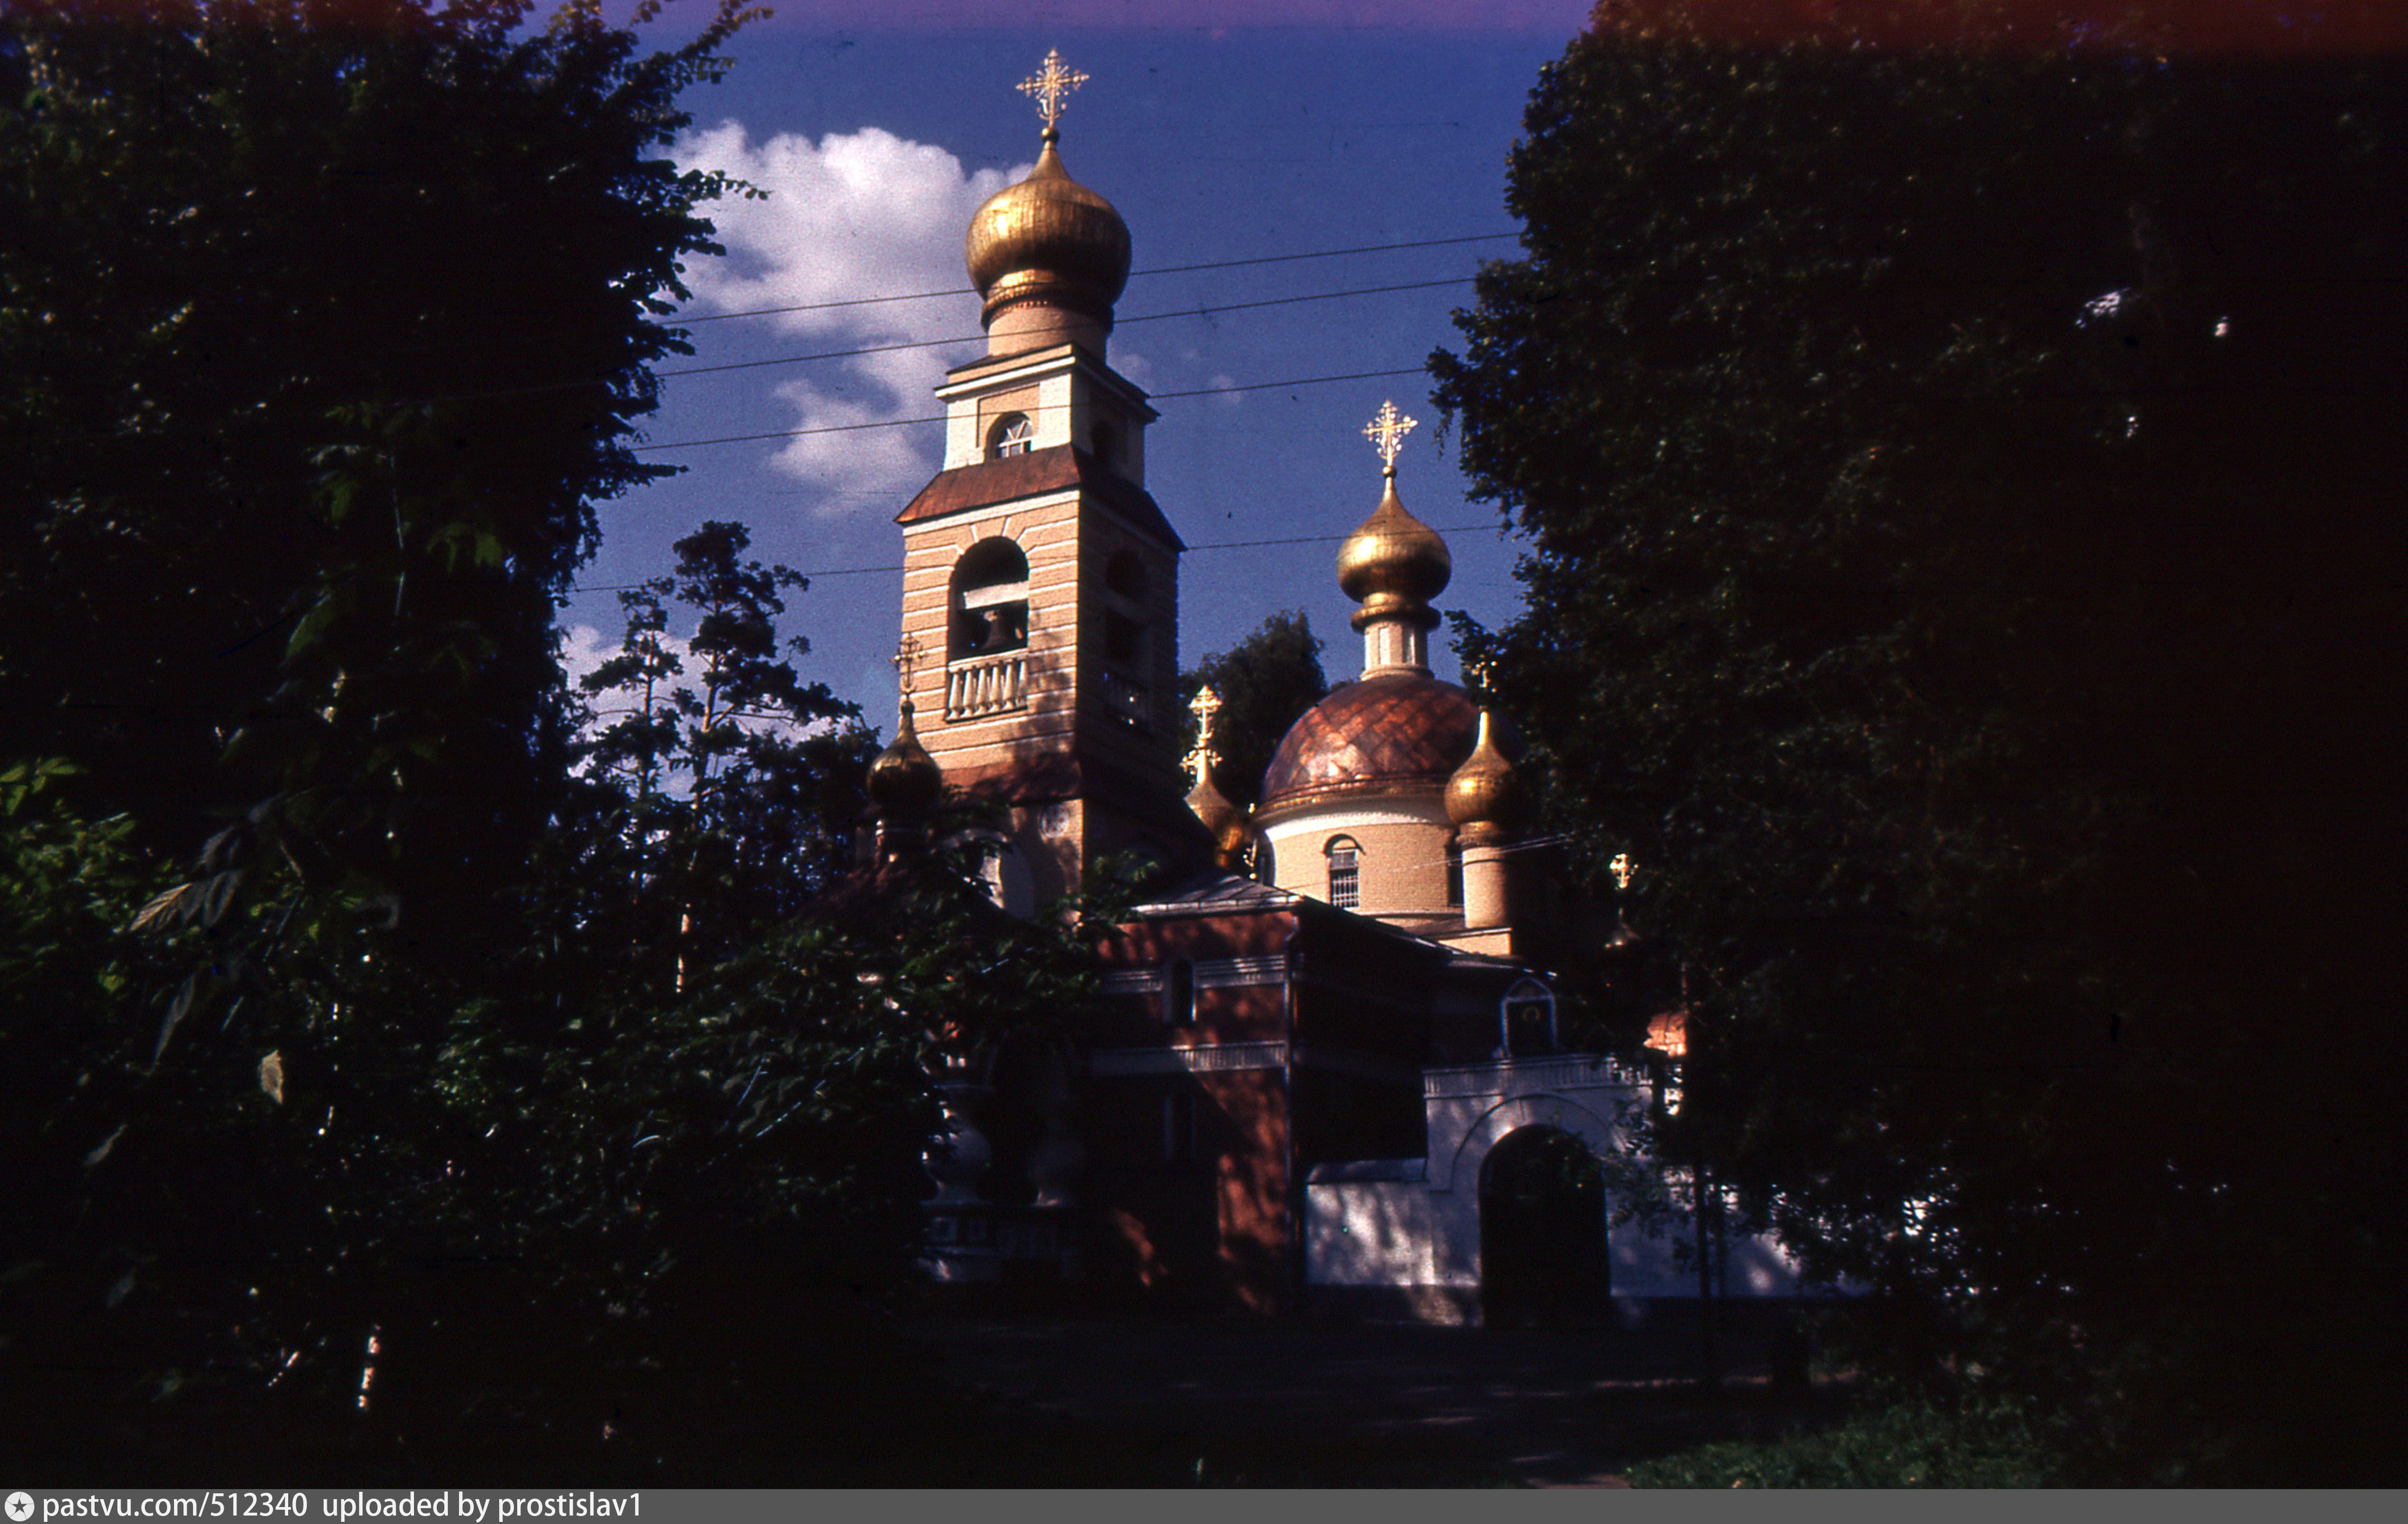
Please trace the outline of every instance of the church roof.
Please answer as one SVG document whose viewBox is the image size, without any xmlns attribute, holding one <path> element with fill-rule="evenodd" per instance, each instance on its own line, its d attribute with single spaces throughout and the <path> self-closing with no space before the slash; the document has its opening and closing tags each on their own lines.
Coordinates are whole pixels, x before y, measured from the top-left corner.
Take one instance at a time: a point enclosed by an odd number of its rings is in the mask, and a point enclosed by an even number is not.
<svg viewBox="0 0 2408 1524">
<path fill-rule="evenodd" d="M 1473 750 L 1478 724 L 1478 710 L 1465 690 L 1418 671 L 1388 671 L 1340 686 L 1296 722 L 1283 740 L 1264 777 L 1261 813 L 1313 799 L 1425 784 L 1440 789 Z"/>
<path fill-rule="evenodd" d="M 1074 444 L 1060 444 L 939 472 L 897 516 L 897 524 L 913 524 L 954 513 L 1072 488 L 1081 489 L 1140 530 L 1179 552 L 1186 549 L 1154 499 L 1143 488 Z"/>
<path fill-rule="evenodd" d="M 1205 870 L 1179 879 L 1157 892 L 1147 902 L 1135 907 L 1140 915 L 1154 916 L 1182 913 L 1240 912 L 1291 908 L 1307 902 L 1303 897 L 1216 868 Z"/>
</svg>

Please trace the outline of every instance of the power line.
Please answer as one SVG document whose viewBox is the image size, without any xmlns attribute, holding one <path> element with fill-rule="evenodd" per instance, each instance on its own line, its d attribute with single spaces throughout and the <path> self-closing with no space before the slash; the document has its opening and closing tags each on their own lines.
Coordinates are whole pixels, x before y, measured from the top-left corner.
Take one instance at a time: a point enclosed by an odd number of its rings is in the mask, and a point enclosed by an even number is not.
<svg viewBox="0 0 2408 1524">
<path fill-rule="evenodd" d="M 1197 544 L 1185 547 L 1188 553 L 1339 541 L 1353 538 L 1350 533 Z M 807 578 L 901 572 L 907 568 L 900 563 L 892 565 L 805 570 L 798 574 Z M 1441 534 L 1470 533 L 1505 527 L 1500 523 L 1433 527 Z M 646 585 L 642 583 L 574 586 L 569 591 L 579 593 L 609 592 L 630 590 Z"/>
<path fill-rule="evenodd" d="M 636 453 L 902 426 L 946 422 L 946 414 L 843 424 L 634 446 Z M 1426 374 L 1422 367 L 1394 369 L 1149 394 L 1161 399 L 1204 396 L 1277 388 Z M 1040 408 L 1023 410 L 1048 410 Z"/>
<path fill-rule="evenodd" d="M 1115 328 L 1140 323 L 1215 315 L 1225 312 L 1335 299 L 1344 297 L 1469 284 L 1475 278 L 1461 277 L 1367 288 L 1357 288 L 1296 296 L 1215 305 L 1114 319 Z M 881 345 L 766 359 L 655 371 L 661 379 L 749 369 L 977 342 L 987 337 L 982 334 Z M 548 390 L 599 383 L 583 381 L 557 383 L 529 390 Z M 495 392 L 482 395 L 510 395 Z"/>
<path fill-rule="evenodd" d="M 655 380 L 738 371 L 982 342 L 988 336 L 982 333 L 920 340 L 909 340 L 755 360 L 650 371 Z M 1115 326 L 1179 318 L 1211 317 L 1223 313 L 1357 296 L 1470 284 L 1475 277 L 1460 277 L 1215 305 L 1115 319 Z M 614 384 L 615 377 L 580 379 L 495 389 L 466 394 L 446 394 L 411 399 L 414 405 L 487 400 L 538 395 Z"/>
<path fill-rule="evenodd" d="M 1411 250 L 1518 237 L 1516 231 L 1314 252 L 1211 262 L 1132 271 L 1130 279 L 1154 276 L 1321 259 L 1365 253 Z M 695 324 L 768 315 L 824 310 L 979 294 L 974 286 L 936 291 L 846 299 L 752 309 L 693 317 L 681 316 L 668 320 L 681 324 Z"/>
</svg>

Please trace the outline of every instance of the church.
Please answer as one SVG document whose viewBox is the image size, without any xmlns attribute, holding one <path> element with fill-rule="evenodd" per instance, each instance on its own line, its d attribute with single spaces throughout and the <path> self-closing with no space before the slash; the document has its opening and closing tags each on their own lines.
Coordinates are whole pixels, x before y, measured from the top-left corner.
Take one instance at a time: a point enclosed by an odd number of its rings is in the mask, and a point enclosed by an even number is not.
<svg viewBox="0 0 2408 1524">
<path fill-rule="evenodd" d="M 974 213 L 965 256 L 982 303 L 987 352 L 946 374 L 942 468 L 902 510 L 901 724 L 871 769 L 869 853 L 910 851 L 924 811 L 947 790 L 993 807 L 988 886 L 1006 912 L 1031 915 L 1106 857 L 1130 853 L 1156 866 L 1142 902 L 1099 950 L 1101 999 L 1063 1050 L 968 1060 L 945 1077 L 951 1138 L 932 1152 L 924 1260 L 935 1280 L 971 1290 L 1239 1312 L 1498 1323 L 1642 1311 L 1669 1298 L 1794 1296 L 1795 1272 L 1769 1242 L 1731 1242 L 1701 1275 L 1660 1227 L 1616 1214 L 1612 1195 L 1636 1164 L 1634 1123 L 1663 1099 L 1669 1061 L 1644 1067 L 1564 1046 L 1556 1025 L 1557 972 L 1623 933 L 1613 916 L 1568 891 L 1549 843 L 1527 837 L 1512 729 L 1429 668 L 1428 640 L 1452 568 L 1445 540 L 1403 504 L 1395 462 L 1410 420 L 1384 403 L 1366 430 L 1382 464 L 1380 496 L 1336 558 L 1363 652 L 1361 672 L 1293 722 L 1249 813 L 1214 786 L 1211 690 L 1195 701 L 1201 739 L 1182 768 L 1175 739 L 1181 537 L 1145 484 L 1146 435 L 1160 416 L 1108 359 L 1114 309 L 1131 266 L 1129 229 L 1106 198 L 1071 178 L 1059 151 L 1059 114 L 1079 76 L 1052 55 L 1025 84 L 1045 123 L 1036 166 Z"/>
</svg>

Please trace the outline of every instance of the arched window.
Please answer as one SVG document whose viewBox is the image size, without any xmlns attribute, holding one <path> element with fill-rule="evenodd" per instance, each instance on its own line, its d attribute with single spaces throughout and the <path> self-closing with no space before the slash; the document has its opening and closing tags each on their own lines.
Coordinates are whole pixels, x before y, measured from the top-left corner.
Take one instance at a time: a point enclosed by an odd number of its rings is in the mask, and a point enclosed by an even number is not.
<svg viewBox="0 0 2408 1524">
<path fill-rule="evenodd" d="M 956 564 L 953 578 L 951 636 L 948 657 L 955 661 L 1025 648 L 1028 637 L 1028 570 L 1026 559 L 1017 544 L 1006 538 L 985 539 L 972 546 Z"/>
<path fill-rule="evenodd" d="M 1559 1052 L 1555 997 L 1545 984 L 1525 976 L 1509 987 L 1499 1001 L 1499 1045 L 1497 1057 L 1502 1058 Z"/>
<path fill-rule="evenodd" d="M 1011 412 L 997 418 L 989 432 L 987 454 L 992 460 L 1028 453 L 1033 448 L 1034 429 L 1030 419 L 1025 413 Z"/>
<path fill-rule="evenodd" d="M 1192 1025 L 1196 1019 L 1196 982 L 1193 963 L 1184 958 L 1171 960 L 1165 970 L 1162 1014 L 1166 1023 L 1175 1026 Z"/>
<path fill-rule="evenodd" d="M 1331 839 L 1325 849 L 1327 859 L 1328 902 L 1335 907 L 1353 910 L 1359 907 L 1359 846 L 1350 838 L 1341 836 Z"/>
<path fill-rule="evenodd" d="M 1446 884 L 1446 905 L 1459 909 L 1464 903 L 1464 872 L 1462 845 L 1459 839 L 1447 842 L 1445 855 Z"/>
</svg>

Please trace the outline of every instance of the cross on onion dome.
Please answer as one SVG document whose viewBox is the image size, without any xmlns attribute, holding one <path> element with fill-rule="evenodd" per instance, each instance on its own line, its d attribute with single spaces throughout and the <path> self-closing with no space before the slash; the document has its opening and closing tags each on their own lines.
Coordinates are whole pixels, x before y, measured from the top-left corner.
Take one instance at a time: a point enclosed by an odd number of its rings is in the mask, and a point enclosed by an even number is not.
<svg viewBox="0 0 2408 1524">
<path fill-rule="evenodd" d="M 1046 139 L 1051 140 L 1056 136 L 1056 122 L 1069 94 L 1089 79 L 1088 74 L 1068 68 L 1060 58 L 1057 50 L 1050 50 L 1039 70 L 1015 87 L 1037 104 L 1043 121 Z"/>
<path fill-rule="evenodd" d="M 1200 784 L 1206 781 L 1210 769 L 1219 761 L 1219 755 L 1212 743 L 1213 719 L 1225 703 L 1209 684 L 1200 688 L 1189 706 L 1197 720 L 1197 737 L 1196 744 L 1185 759 L 1186 764 L 1194 772 L 1196 782 Z"/>
<path fill-rule="evenodd" d="M 1401 449 L 1404 436 L 1417 425 L 1417 421 L 1399 413 L 1391 400 L 1384 400 L 1380 410 L 1363 430 L 1364 437 L 1372 442 L 1383 464 L 1383 474 L 1394 476 L 1396 459 Z"/>
<path fill-rule="evenodd" d="M 897 672 L 900 705 L 907 711 L 912 707 L 913 677 L 924 647 L 915 635 L 905 634 L 891 660 Z"/>
</svg>

